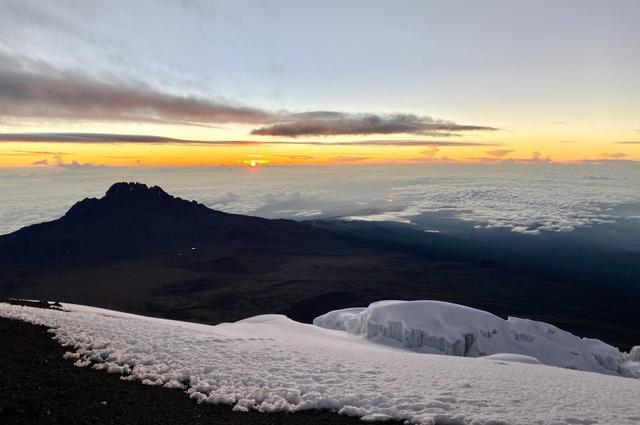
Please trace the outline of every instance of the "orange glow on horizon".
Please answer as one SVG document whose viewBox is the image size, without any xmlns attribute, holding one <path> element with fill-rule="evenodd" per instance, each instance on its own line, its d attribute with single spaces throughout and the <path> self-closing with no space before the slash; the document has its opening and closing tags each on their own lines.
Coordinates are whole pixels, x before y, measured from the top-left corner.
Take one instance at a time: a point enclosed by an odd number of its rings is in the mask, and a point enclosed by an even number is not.
<svg viewBox="0 0 640 425">
<path fill-rule="evenodd" d="M 417 146 L 366 145 L 361 138 L 326 138 L 307 142 L 303 139 L 296 139 L 284 144 L 269 144 L 269 139 L 258 141 L 254 144 L 240 143 L 219 144 L 215 145 L 180 143 L 173 144 L 17 142 L 0 142 L 0 167 L 37 167 L 78 166 L 162 167 L 240 165 L 256 168 L 264 165 L 336 165 L 423 163 L 484 163 L 506 161 L 510 162 L 531 163 L 548 161 L 566 163 L 585 161 L 625 160 L 640 161 L 640 144 L 617 144 L 610 140 L 633 140 L 632 136 L 624 135 L 602 139 L 586 138 L 582 141 L 563 140 L 559 141 L 546 134 L 539 137 L 526 137 L 511 134 L 507 136 L 489 138 L 496 135 L 479 135 L 473 140 L 478 145 L 464 146 L 438 146 L 436 141 L 431 145 Z M 334 140 L 341 142 L 357 142 L 352 145 L 330 144 Z M 385 140 L 379 137 L 370 140 Z"/>
</svg>

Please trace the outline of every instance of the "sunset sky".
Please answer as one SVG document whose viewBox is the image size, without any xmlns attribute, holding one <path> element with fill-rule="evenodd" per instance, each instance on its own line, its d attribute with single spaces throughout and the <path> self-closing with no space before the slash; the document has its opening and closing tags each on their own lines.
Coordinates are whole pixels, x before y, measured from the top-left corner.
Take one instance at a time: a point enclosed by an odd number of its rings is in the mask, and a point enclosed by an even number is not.
<svg viewBox="0 0 640 425">
<path fill-rule="evenodd" d="M 269 1 L 55 1 L 0 0 L 0 167 L 50 167 L 329 164 L 468 162 L 514 162 L 518 163 L 640 161 L 640 2 L 635 0 L 495 1 Z"/>
</svg>

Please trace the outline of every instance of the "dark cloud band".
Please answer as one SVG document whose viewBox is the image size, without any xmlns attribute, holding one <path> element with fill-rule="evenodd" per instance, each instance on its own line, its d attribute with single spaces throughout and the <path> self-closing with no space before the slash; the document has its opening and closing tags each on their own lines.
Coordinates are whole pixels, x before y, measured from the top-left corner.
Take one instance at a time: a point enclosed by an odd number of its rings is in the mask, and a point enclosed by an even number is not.
<svg viewBox="0 0 640 425">
<path fill-rule="evenodd" d="M 28 72 L 0 69 L 0 116 L 14 117 L 126 121 L 148 121 L 198 123 L 219 123 L 232 122 L 255 123 L 273 122 L 274 118 L 272 114 L 258 109 L 234 105 L 186 96 L 180 96 L 159 92 L 144 86 L 117 85 L 112 83 L 92 81 L 77 75 L 53 72 L 46 76 Z"/>
<path fill-rule="evenodd" d="M 475 131 L 496 131 L 494 127 L 461 124 L 412 114 L 380 114 L 362 113 L 358 114 L 333 111 L 313 111 L 298 113 L 283 111 L 276 112 L 235 104 L 227 100 L 174 94 L 151 87 L 145 84 L 112 80 L 96 80 L 76 72 L 62 71 L 46 65 L 23 59 L 19 60 L 0 52 L 0 118 L 53 120 L 54 119 L 99 121 L 142 122 L 208 126 L 219 123 L 239 123 L 261 126 L 251 131 L 251 135 L 293 138 L 306 136 L 375 135 L 408 134 L 444 137 L 459 136 L 463 133 Z"/>
<path fill-rule="evenodd" d="M 300 145 L 323 146 L 373 146 L 418 147 L 423 146 L 427 147 L 436 146 L 462 147 L 475 146 L 500 146 L 500 143 L 482 142 L 423 140 L 368 140 L 346 141 L 330 141 L 326 142 L 312 141 L 300 141 L 296 140 L 290 141 L 278 140 L 264 141 L 242 140 L 189 140 L 149 135 L 137 135 L 102 133 L 0 133 L 0 142 L 60 143 L 93 144 L 109 143 L 148 144 L 194 145 L 209 146 L 249 145 Z"/>
<path fill-rule="evenodd" d="M 253 130 L 250 134 L 265 136 L 295 137 L 306 136 L 366 135 L 385 134 L 412 134 L 436 136 L 459 136 L 461 132 L 478 131 L 493 131 L 498 129 L 492 127 L 456 124 L 448 121 L 436 120 L 430 117 L 407 114 L 351 114 L 327 111 L 292 114 L 287 121 L 266 126 Z"/>
<path fill-rule="evenodd" d="M 495 150 L 486 151 L 486 153 L 492 157 L 497 158 L 501 158 L 506 156 L 515 151 L 508 149 L 497 149 Z"/>
</svg>

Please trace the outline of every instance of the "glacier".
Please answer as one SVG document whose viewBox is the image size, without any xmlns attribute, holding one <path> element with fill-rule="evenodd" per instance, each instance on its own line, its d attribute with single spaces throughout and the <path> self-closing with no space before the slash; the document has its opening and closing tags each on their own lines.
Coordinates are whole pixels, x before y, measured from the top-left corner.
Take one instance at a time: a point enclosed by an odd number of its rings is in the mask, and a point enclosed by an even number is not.
<svg viewBox="0 0 640 425">
<path fill-rule="evenodd" d="M 417 352 L 469 357 L 479 357 L 503 354 L 525 356 L 543 364 L 565 368 L 629 377 L 640 377 L 639 369 L 640 349 L 635 349 L 629 354 L 620 352 L 617 348 L 596 339 L 581 338 L 550 324 L 533 320 L 510 317 L 506 320 L 488 312 L 456 304 L 432 300 L 409 301 L 390 300 L 375 302 L 364 308 L 351 308 L 333 311 L 314 319 L 314 325 L 329 329 L 339 330 L 383 344 L 403 347 Z"/>
<path fill-rule="evenodd" d="M 101 370 L 141 384 L 182 391 L 196 403 L 229 404 L 239 415 L 249 410 L 294 412 L 311 409 L 327 409 L 367 421 L 395 419 L 416 425 L 552 425 L 598 424 L 637 425 L 640 421 L 640 380 L 542 365 L 525 355 L 505 354 L 476 358 L 418 353 L 400 344 L 385 344 L 340 330 L 332 330 L 293 321 L 282 315 L 265 315 L 213 326 L 146 317 L 109 310 L 63 303 L 63 310 L 50 310 L 0 303 L 0 316 L 47 326 L 53 338 L 68 349 L 64 357 L 77 366 Z M 445 333 L 449 337 L 460 331 L 448 326 Z M 487 314 L 474 313 L 479 320 L 492 320 Z"/>
<path fill-rule="evenodd" d="M 631 350 L 629 354 L 628 359 L 631 361 L 640 362 L 640 346 L 634 346 Z"/>
</svg>

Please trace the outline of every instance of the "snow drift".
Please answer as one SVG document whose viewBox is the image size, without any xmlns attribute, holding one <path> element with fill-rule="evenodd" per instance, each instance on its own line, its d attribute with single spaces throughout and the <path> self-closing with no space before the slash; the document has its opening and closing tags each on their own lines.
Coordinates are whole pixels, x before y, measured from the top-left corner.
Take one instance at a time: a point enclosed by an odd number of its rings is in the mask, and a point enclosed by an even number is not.
<svg viewBox="0 0 640 425">
<path fill-rule="evenodd" d="M 122 375 L 121 379 L 138 381 L 143 384 L 184 390 L 194 401 L 229 404 L 238 412 L 254 409 L 262 412 L 283 411 L 294 412 L 309 409 L 329 409 L 369 421 L 397 419 L 420 425 L 446 424 L 451 425 L 541 425 L 598 424 L 637 425 L 640 421 L 640 380 L 526 363 L 536 361 L 520 355 L 472 358 L 416 353 L 407 349 L 381 344 L 348 333 L 295 322 L 281 315 L 260 316 L 233 323 L 210 326 L 145 317 L 89 307 L 63 304 L 65 311 L 49 310 L 0 303 L 0 316 L 48 326 L 54 338 L 68 349 L 65 357 L 79 367 L 88 367 Z"/>
<path fill-rule="evenodd" d="M 352 308 L 330 312 L 315 319 L 314 324 L 320 327 L 345 331 L 351 334 L 360 335 L 380 343 L 404 347 L 418 352 L 470 357 L 478 357 L 506 353 L 528 357 L 547 365 L 579 370 L 631 377 L 639 377 L 637 367 L 628 360 L 639 353 L 632 353 L 629 357 L 614 347 L 596 339 L 581 338 L 547 323 L 511 317 L 506 320 L 482 310 L 440 301 L 380 301 L 363 308 Z"/>
</svg>

